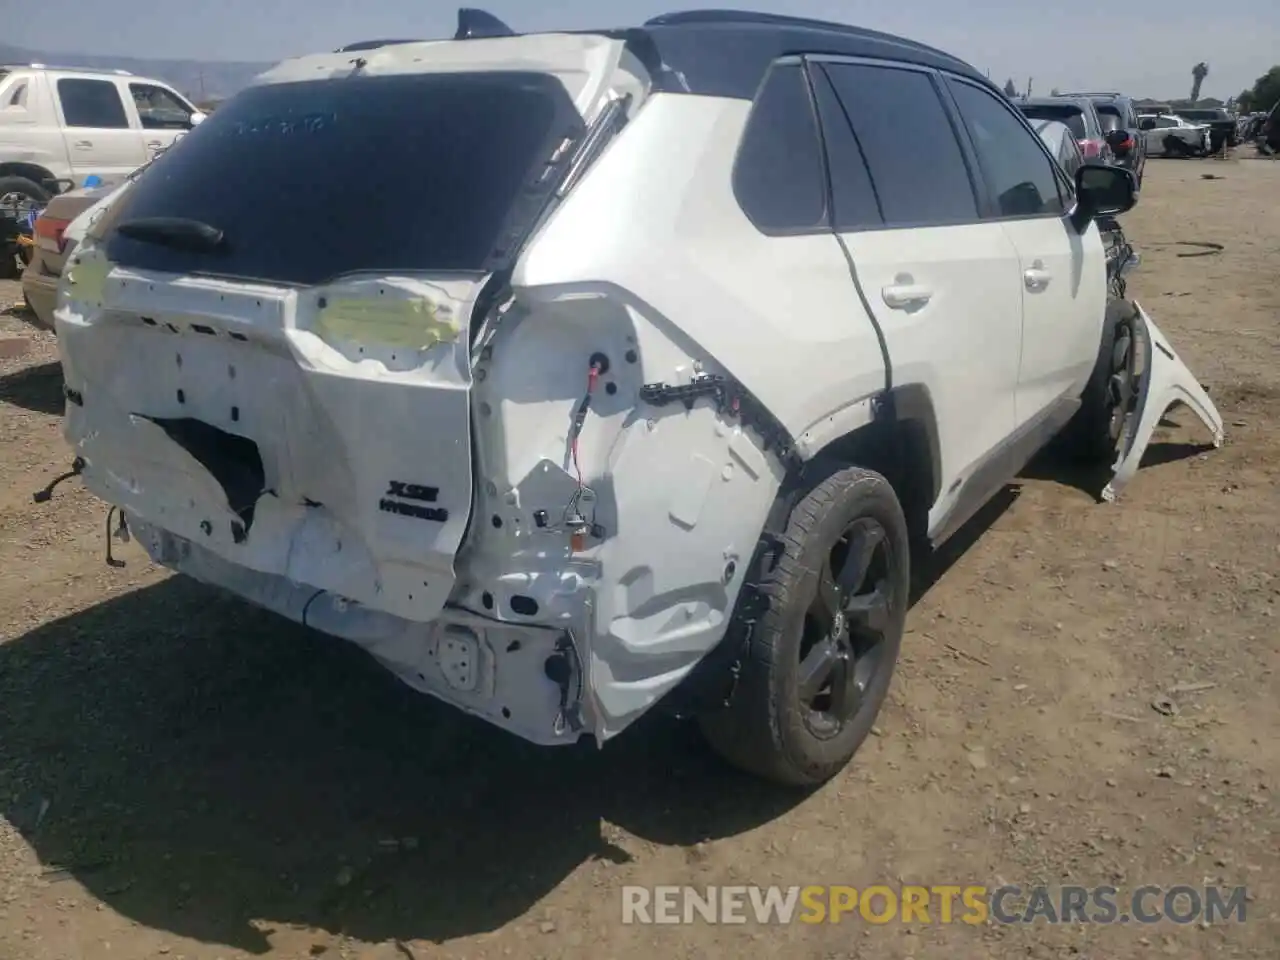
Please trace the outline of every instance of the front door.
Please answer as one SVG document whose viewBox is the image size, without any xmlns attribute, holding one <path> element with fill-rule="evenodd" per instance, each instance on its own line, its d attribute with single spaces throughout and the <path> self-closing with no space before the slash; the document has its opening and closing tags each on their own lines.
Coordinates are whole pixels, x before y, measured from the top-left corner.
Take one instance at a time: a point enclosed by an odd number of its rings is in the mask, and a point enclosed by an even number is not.
<svg viewBox="0 0 1280 960">
<path fill-rule="evenodd" d="M 976 84 L 953 79 L 948 82 L 970 137 L 999 223 L 1018 253 L 1022 314 L 1022 337 L 1015 408 L 1019 426 L 1027 429 L 1059 427 L 1095 365 L 1107 295 L 1105 254 L 1096 225 L 1090 223 L 1082 234 L 1066 217 L 1074 202 L 1073 192 L 1041 141 L 1019 115 L 997 96 Z"/>
<path fill-rule="evenodd" d="M 176 139 L 192 128 L 193 107 L 166 88 L 155 84 L 140 82 L 129 82 L 127 86 L 131 102 L 137 115 L 147 159 L 151 159 L 159 152 L 171 146 Z"/>
</svg>

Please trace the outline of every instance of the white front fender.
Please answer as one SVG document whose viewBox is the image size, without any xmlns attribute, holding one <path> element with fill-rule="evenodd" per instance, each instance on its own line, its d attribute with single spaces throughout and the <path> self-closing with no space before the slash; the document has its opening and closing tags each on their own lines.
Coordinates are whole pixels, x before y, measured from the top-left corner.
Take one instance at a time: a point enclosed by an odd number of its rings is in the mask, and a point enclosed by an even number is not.
<svg viewBox="0 0 1280 960">
<path fill-rule="evenodd" d="M 1102 498 L 1109 502 L 1114 501 L 1136 472 L 1154 432 L 1164 414 L 1177 402 L 1181 402 L 1195 412 L 1212 433 L 1215 447 L 1221 447 L 1224 440 L 1224 427 L 1222 418 L 1206 391 L 1169 345 L 1167 339 L 1136 301 L 1135 333 L 1143 351 L 1143 370 L 1137 405 L 1113 469 L 1115 475 L 1102 492 Z"/>
</svg>

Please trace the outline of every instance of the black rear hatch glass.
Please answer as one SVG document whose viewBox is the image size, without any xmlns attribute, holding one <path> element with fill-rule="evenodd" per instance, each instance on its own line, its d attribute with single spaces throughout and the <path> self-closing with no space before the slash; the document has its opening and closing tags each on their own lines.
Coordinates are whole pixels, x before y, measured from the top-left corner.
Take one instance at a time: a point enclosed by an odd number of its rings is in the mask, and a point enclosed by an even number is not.
<svg viewBox="0 0 1280 960">
<path fill-rule="evenodd" d="M 546 165 L 566 139 L 580 138 L 584 124 L 561 82 L 549 75 L 529 71 L 362 76 L 253 86 L 227 101 L 141 177 L 112 213 L 113 226 L 107 237 L 109 259 L 126 267 L 210 275 L 311 286 L 351 272 L 486 272 L 538 214 L 556 183 Z M 189 240 L 195 223 L 221 236 L 218 243 L 171 242 L 175 229 L 158 230 L 156 223 L 184 224 Z M 121 225 L 140 222 L 150 228 L 121 231 Z"/>
</svg>

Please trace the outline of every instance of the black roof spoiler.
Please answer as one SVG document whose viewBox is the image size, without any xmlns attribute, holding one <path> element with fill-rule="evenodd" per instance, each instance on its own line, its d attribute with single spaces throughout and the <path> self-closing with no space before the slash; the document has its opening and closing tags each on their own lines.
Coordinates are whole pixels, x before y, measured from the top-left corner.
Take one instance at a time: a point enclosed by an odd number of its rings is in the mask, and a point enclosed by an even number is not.
<svg viewBox="0 0 1280 960">
<path fill-rule="evenodd" d="M 460 8 L 458 12 L 458 24 L 454 39 L 459 40 L 517 36 L 516 32 L 502 20 L 484 10 L 473 8 Z"/>
<path fill-rule="evenodd" d="M 458 40 L 517 36 L 516 32 L 497 17 L 483 10 L 472 8 L 461 8 L 458 12 L 458 25 L 453 39 Z M 334 52 L 341 53 L 369 51 L 387 46 L 411 43 L 424 42 L 420 37 L 413 39 L 385 39 L 361 41 L 347 44 Z"/>
</svg>

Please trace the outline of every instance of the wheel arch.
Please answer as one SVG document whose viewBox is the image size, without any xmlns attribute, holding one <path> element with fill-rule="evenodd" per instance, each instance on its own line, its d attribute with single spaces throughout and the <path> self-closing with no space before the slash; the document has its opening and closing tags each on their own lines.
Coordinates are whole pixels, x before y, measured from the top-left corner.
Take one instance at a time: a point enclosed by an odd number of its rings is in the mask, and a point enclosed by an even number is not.
<svg viewBox="0 0 1280 960">
<path fill-rule="evenodd" d="M 874 415 L 869 422 L 831 438 L 807 459 L 801 471 L 810 479 L 829 470 L 855 465 L 878 471 L 890 481 L 913 528 L 923 520 L 940 495 L 942 477 L 940 443 L 935 407 L 928 386 L 922 383 L 898 384 L 879 396 L 874 403 Z"/>
<path fill-rule="evenodd" d="M 766 572 L 776 564 L 782 543 L 780 537 L 796 504 L 814 487 L 835 472 L 854 465 L 880 473 L 889 481 L 902 506 L 913 551 L 927 544 L 928 513 L 940 495 L 942 474 L 939 437 L 934 405 L 926 384 L 901 384 L 876 397 L 872 419 L 832 437 L 806 457 L 791 461 L 765 522 L 733 620 L 721 641 L 700 661 L 664 705 L 668 711 L 679 715 L 718 709 L 729 703 L 735 689 L 739 660 L 753 624 L 763 610 L 757 586 Z"/>
</svg>

